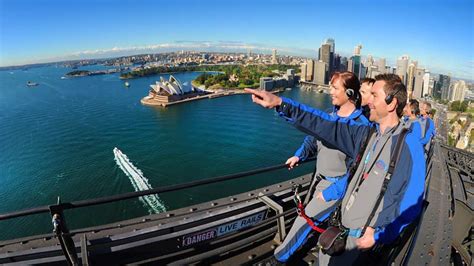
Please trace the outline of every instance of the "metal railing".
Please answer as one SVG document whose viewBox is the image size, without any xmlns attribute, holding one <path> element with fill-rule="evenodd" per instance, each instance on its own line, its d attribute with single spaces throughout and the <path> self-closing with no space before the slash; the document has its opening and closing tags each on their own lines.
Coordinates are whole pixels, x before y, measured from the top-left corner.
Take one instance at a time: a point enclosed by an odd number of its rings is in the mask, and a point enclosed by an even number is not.
<svg viewBox="0 0 474 266">
<path fill-rule="evenodd" d="M 0 214 L 0 221 L 42 213 L 50 213 L 52 218 L 53 227 L 53 231 L 58 238 L 63 252 L 69 265 L 78 265 L 78 259 L 74 243 L 67 227 L 65 217 L 63 211 L 65 210 L 98 205 L 135 198 L 155 194 L 176 191 L 189 188 L 241 178 L 263 173 L 281 169 L 289 167 L 285 164 L 280 164 L 272 166 L 233 174 L 210 178 L 176 185 L 172 185 L 148 190 L 132 192 L 92 199 L 63 203 L 58 199 L 57 204 L 32 208 L 23 210 Z M 315 161 L 315 157 L 300 163 L 303 164 L 310 162 Z"/>
<path fill-rule="evenodd" d="M 55 206 L 63 210 L 79 208 L 103 204 L 140 197 L 155 194 L 180 190 L 194 187 L 236 179 L 276 170 L 286 168 L 287 164 L 282 164 L 239 173 L 210 178 L 176 185 L 172 185 L 148 190 L 124 193 L 122 194 L 104 197 L 86 200 L 76 201 L 68 203 L 60 203 L 53 205 L 37 207 L 23 210 L 0 214 L 0 221 L 18 217 L 50 212 L 51 206 Z M 299 164 L 302 164 L 316 160 L 312 158 Z"/>
</svg>

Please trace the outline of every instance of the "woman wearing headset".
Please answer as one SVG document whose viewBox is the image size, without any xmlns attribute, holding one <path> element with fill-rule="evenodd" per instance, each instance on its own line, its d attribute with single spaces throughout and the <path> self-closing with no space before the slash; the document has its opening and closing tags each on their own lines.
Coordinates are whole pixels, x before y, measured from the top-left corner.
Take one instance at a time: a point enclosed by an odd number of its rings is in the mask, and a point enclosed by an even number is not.
<svg viewBox="0 0 474 266">
<path fill-rule="evenodd" d="M 286 162 L 290 170 L 300 162 L 317 155 L 316 169 L 311 186 L 313 187 L 317 183 L 314 194 L 311 199 L 305 209 L 305 213 L 316 221 L 321 221 L 327 218 L 334 208 L 337 202 L 337 199 L 341 199 L 346 189 L 348 176 L 347 172 L 353 160 L 340 151 L 326 146 L 324 143 L 311 136 L 306 136 L 300 148 Z M 333 111 L 329 113 L 331 118 L 335 120 L 352 120 L 357 123 L 369 124 L 368 120 L 362 113 L 360 106 L 360 84 L 358 78 L 353 72 L 334 72 L 330 82 L 330 93 L 333 106 Z M 298 215 L 290 231 L 281 245 L 275 249 L 274 256 L 280 262 L 287 262 L 290 257 L 299 247 L 303 245 L 312 229 L 305 219 Z"/>
</svg>

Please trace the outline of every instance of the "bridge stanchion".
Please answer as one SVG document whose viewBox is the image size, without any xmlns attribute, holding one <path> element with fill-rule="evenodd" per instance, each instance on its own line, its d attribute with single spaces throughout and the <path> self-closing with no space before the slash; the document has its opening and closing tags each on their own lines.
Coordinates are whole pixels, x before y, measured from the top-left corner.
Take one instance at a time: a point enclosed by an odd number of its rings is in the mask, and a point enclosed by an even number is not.
<svg viewBox="0 0 474 266">
<path fill-rule="evenodd" d="M 75 245 L 73 240 L 66 225 L 65 217 L 63 211 L 65 205 L 60 203 L 60 199 L 58 196 L 58 204 L 49 206 L 51 216 L 52 216 L 53 231 L 60 243 L 60 245 L 64 255 L 66 258 L 69 265 L 79 265 L 78 258 L 76 251 Z"/>
<path fill-rule="evenodd" d="M 258 199 L 264 203 L 276 212 L 277 215 L 284 214 L 283 207 L 271 199 L 267 196 L 260 192 L 258 196 Z M 286 236 L 285 220 L 284 215 L 281 215 L 277 220 L 277 226 L 278 230 L 274 240 L 280 244 L 281 244 Z"/>
</svg>

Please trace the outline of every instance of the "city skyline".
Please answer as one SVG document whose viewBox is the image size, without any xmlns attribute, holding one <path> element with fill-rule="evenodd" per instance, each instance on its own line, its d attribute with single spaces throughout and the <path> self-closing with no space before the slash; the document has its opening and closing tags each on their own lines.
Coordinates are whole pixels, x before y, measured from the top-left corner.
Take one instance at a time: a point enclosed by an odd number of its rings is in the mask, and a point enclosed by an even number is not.
<svg viewBox="0 0 474 266">
<path fill-rule="evenodd" d="M 408 55 L 433 73 L 451 74 L 453 77 L 474 80 L 473 3 L 469 1 L 394 1 L 383 1 L 375 5 L 368 1 L 351 2 L 347 1 L 336 1 L 332 3 L 300 1 L 259 1 L 255 3 L 248 1 L 231 1 L 223 3 L 216 1 L 183 1 L 170 3 L 145 1 L 88 1 L 69 3 L 51 0 L 36 1 L 26 0 L 13 1 L 1 0 L 0 5 L 0 66 L 5 66 L 68 60 L 99 58 L 148 53 L 157 53 L 184 50 L 223 52 L 245 52 L 250 49 L 255 52 L 270 54 L 275 47 L 280 55 L 291 55 L 317 58 L 317 49 L 326 38 L 335 38 L 336 52 L 344 56 L 350 56 L 355 45 L 363 44 L 362 55 L 363 59 L 369 54 L 376 58 L 385 57 L 388 65 L 395 65 L 398 58 L 403 55 Z M 348 24 L 349 18 L 360 23 Z"/>
</svg>

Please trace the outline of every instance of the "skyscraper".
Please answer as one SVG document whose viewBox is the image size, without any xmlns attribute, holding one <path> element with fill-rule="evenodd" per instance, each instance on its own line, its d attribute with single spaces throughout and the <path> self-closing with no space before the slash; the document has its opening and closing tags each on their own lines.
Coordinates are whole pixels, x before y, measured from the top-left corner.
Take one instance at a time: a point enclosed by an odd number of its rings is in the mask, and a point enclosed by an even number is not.
<svg viewBox="0 0 474 266">
<path fill-rule="evenodd" d="M 323 60 L 319 60 L 315 62 L 314 75 L 314 82 L 317 84 L 328 84 L 326 83 L 327 77 L 327 63 L 322 61 Z"/>
<path fill-rule="evenodd" d="M 351 68 L 353 73 L 359 78 L 361 78 L 361 57 L 360 52 L 361 54 L 362 45 L 358 44 L 360 45 L 355 46 L 354 50 L 354 54 L 351 58 L 352 63 L 352 67 Z"/>
<path fill-rule="evenodd" d="M 412 98 L 417 99 L 421 99 L 423 96 L 423 92 L 424 76 L 425 72 L 424 69 L 417 68 L 414 74 L 414 77 Z"/>
<path fill-rule="evenodd" d="M 328 77 L 330 77 L 330 75 L 338 69 L 335 66 L 335 41 L 333 38 L 329 38 L 325 40 L 325 44 L 329 44 L 330 46 L 330 50 L 329 63 L 328 72 L 329 76 Z"/>
<path fill-rule="evenodd" d="M 378 71 L 383 74 L 384 73 L 386 73 L 386 59 L 384 58 L 380 58 L 377 65 L 378 67 Z"/>
<path fill-rule="evenodd" d="M 359 78 L 362 79 L 366 77 L 367 77 L 368 68 L 363 64 L 361 64 L 359 74 Z"/>
<path fill-rule="evenodd" d="M 347 61 L 347 71 L 354 72 L 353 69 L 354 65 L 353 64 L 353 57 L 350 57 Z"/>
<path fill-rule="evenodd" d="M 307 66 L 306 79 L 306 81 L 313 81 L 314 77 L 314 60 L 310 59 L 309 58 L 306 62 Z"/>
<path fill-rule="evenodd" d="M 449 100 L 452 101 L 464 101 L 467 89 L 467 86 L 464 80 L 458 80 L 451 86 L 450 87 Z"/>
<path fill-rule="evenodd" d="M 366 76 L 370 77 L 372 74 L 372 72 L 374 64 L 374 60 L 372 56 L 370 55 L 368 55 L 366 59 L 366 61 L 364 65 L 363 63 L 364 68 L 361 67 L 361 71 L 363 69 L 365 70 L 365 74 L 360 76 L 362 77 L 366 77 Z"/>
<path fill-rule="evenodd" d="M 329 44 L 331 47 L 330 52 L 335 53 L 335 40 L 332 38 L 327 38 L 324 43 L 327 44 Z"/>
<path fill-rule="evenodd" d="M 414 81 L 417 64 L 417 62 L 413 61 L 408 65 L 408 67 L 406 75 L 406 85 L 408 94 L 408 98 L 411 99 L 414 87 Z"/>
<path fill-rule="evenodd" d="M 450 78 L 451 77 L 446 75 L 440 74 L 439 77 L 439 79 L 437 83 L 437 92 L 435 97 L 438 96 L 437 98 L 439 97 L 443 100 L 447 100 L 449 95 Z"/>
<path fill-rule="evenodd" d="M 354 55 L 360 55 L 361 53 L 362 45 L 360 44 L 356 46 L 355 45 L 354 51 Z"/>
<path fill-rule="evenodd" d="M 272 64 L 276 64 L 278 63 L 277 58 L 277 49 L 272 49 Z"/>
<path fill-rule="evenodd" d="M 397 60 L 396 73 L 401 79 L 404 84 L 407 85 L 407 80 L 406 73 L 407 73 L 409 57 L 406 55 L 404 55 Z"/>
<path fill-rule="evenodd" d="M 425 73 L 423 77 L 423 89 L 422 96 L 424 97 L 426 95 L 431 95 L 430 80 L 430 74 L 429 70 L 425 69 Z"/>
<path fill-rule="evenodd" d="M 376 78 L 374 77 L 380 74 L 382 74 L 379 70 L 377 66 L 371 66 L 371 68 L 368 72 L 367 77 L 372 78 Z"/>
<path fill-rule="evenodd" d="M 320 60 L 327 64 L 327 68 L 326 68 L 328 72 L 326 75 L 326 76 L 330 75 L 332 70 L 331 63 L 331 45 L 329 44 L 322 44 L 319 50 L 319 60 Z M 326 80 L 324 84 L 328 84 Z"/>
<path fill-rule="evenodd" d="M 342 70 L 341 69 L 341 56 L 339 54 L 335 54 L 334 59 L 334 71 L 344 71 Z"/>
<path fill-rule="evenodd" d="M 348 61 L 347 57 L 342 57 L 341 60 L 340 67 L 339 71 L 347 71 L 348 67 Z"/>
<path fill-rule="evenodd" d="M 301 66 L 301 80 L 304 81 L 308 81 L 306 80 L 307 72 L 307 63 L 302 63 Z"/>
</svg>

